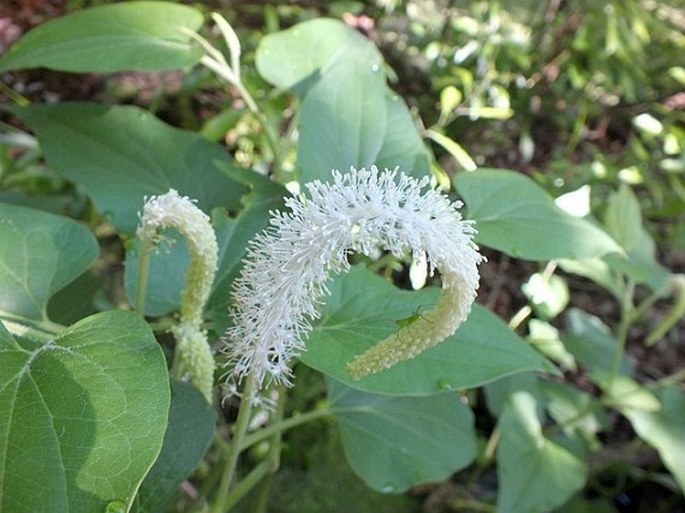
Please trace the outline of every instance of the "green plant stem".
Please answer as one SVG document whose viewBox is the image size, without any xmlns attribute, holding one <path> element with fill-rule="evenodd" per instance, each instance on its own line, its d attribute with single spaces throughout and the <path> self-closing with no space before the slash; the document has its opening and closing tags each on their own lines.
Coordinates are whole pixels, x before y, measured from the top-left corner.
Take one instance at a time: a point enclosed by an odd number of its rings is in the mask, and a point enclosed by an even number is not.
<svg viewBox="0 0 685 513">
<path fill-rule="evenodd" d="M 516 330 L 532 313 L 532 309 L 530 306 L 526 305 L 519 310 L 511 319 L 508 325 L 512 330 Z"/>
<path fill-rule="evenodd" d="M 181 353 L 177 348 L 174 352 L 171 367 L 169 373 L 172 377 L 179 380 L 183 378 L 184 371 L 184 363 L 182 355 L 181 357 Z"/>
<path fill-rule="evenodd" d="M 270 471 L 270 460 L 264 460 L 250 471 L 246 477 L 238 482 L 227 497 L 223 507 L 224 507 L 224 511 L 229 511 L 248 493 L 257 485 L 263 481 L 264 477 L 268 475 Z"/>
<path fill-rule="evenodd" d="M 30 100 L 18 93 L 13 89 L 0 81 L 0 93 L 2 93 L 9 98 L 16 104 L 22 107 L 30 106 Z"/>
<path fill-rule="evenodd" d="M 483 453 L 483 464 L 489 464 L 495 457 L 495 452 L 500 440 L 501 433 L 498 424 L 493 430 L 489 438 L 486 446 Z"/>
<path fill-rule="evenodd" d="M 273 155 L 274 163 L 274 168 L 279 174 L 282 169 L 282 164 L 281 157 L 277 141 L 277 136 L 273 132 L 266 117 L 259 109 L 253 98 L 242 82 L 237 83 L 238 89 L 248 108 L 253 114 L 264 131 L 270 149 Z"/>
<path fill-rule="evenodd" d="M 248 109 L 253 114 L 264 131 L 269 147 L 273 154 L 275 169 L 280 172 L 282 164 L 276 136 L 272 131 L 264 114 L 260 111 L 256 102 L 249 92 L 228 65 L 206 55 L 199 60 L 203 65 L 215 73 L 220 77 L 235 86 L 238 90 Z"/>
<path fill-rule="evenodd" d="M 323 417 L 328 416 L 333 412 L 328 408 L 323 408 L 305 413 L 296 415 L 272 424 L 256 432 L 246 436 L 243 440 L 243 444 L 241 448 L 243 450 L 276 434 L 280 434 L 290 429 L 317 419 Z"/>
<path fill-rule="evenodd" d="M 270 439 L 269 450 L 266 460 L 269 464 L 268 473 L 261 482 L 254 508 L 254 513 L 266 513 L 268 504 L 268 500 L 273 480 L 273 477 L 280 467 L 280 457 L 282 449 L 282 432 L 280 431 L 273 434 Z M 273 416 L 273 421 L 277 422 L 283 419 L 287 394 L 285 387 L 281 385 L 278 391 L 278 403 Z"/>
<path fill-rule="evenodd" d="M 234 426 L 233 435 L 227 449 L 222 475 L 216 497 L 208 513 L 225 513 L 228 509 L 229 494 L 234 478 L 238 460 L 240 454 L 244 445 L 243 441 L 250 421 L 252 410 L 252 403 L 251 401 L 256 383 L 256 378 L 254 374 L 250 374 L 247 379 L 236 422 Z"/>
<path fill-rule="evenodd" d="M 143 317 L 144 313 L 144 310 L 147 286 L 149 277 L 149 272 L 152 249 L 152 245 L 151 241 L 144 239 L 140 239 L 139 256 L 139 271 L 134 310 Z"/>
<path fill-rule="evenodd" d="M 632 300 L 635 286 L 633 281 L 629 279 L 621 303 L 621 317 L 616 331 L 617 335 L 617 342 L 608 385 L 605 392 L 609 393 L 612 390 L 615 379 L 619 373 L 621 364 L 625 351 L 628 333 L 630 326 L 634 320 L 634 315 L 635 309 L 632 303 Z"/>
</svg>

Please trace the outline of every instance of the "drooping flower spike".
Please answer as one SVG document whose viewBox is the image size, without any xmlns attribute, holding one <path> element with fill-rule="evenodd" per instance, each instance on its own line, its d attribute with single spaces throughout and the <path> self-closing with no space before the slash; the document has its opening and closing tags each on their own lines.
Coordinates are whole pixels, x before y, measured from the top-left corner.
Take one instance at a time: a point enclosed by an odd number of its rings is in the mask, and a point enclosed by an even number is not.
<svg viewBox="0 0 685 513">
<path fill-rule="evenodd" d="M 235 324 L 227 331 L 225 351 L 228 357 L 229 390 L 235 394 L 241 380 L 252 373 L 260 390 L 272 382 L 291 384 L 290 360 L 304 351 L 306 338 L 312 327 L 310 322 L 320 316 L 317 308 L 328 293 L 326 283 L 332 273 L 349 271 L 348 255 L 353 252 L 371 255 L 380 247 L 399 257 L 409 252 L 416 256 L 427 255 L 430 274 L 438 270 L 442 277 L 442 294 L 434 309 L 423 314 L 404 329 L 402 338 L 392 335 L 358 357 L 347 366 L 352 378 L 358 379 L 390 367 L 396 363 L 413 357 L 451 335 L 469 314 L 479 283 L 477 265 L 483 260 L 472 240 L 475 231 L 472 221 L 464 221 L 457 210 L 461 202 L 452 202 L 438 190 L 426 189 L 429 177 L 418 180 L 395 170 L 380 172 L 374 167 L 342 174 L 334 170 L 332 184 L 315 181 L 305 185 L 310 197 L 302 195 L 285 200 L 290 212 L 273 212 L 269 227 L 254 238 L 249 247 L 246 262 L 234 286 L 232 318 Z"/>
<path fill-rule="evenodd" d="M 166 194 L 152 197 L 146 200 L 136 234 L 145 243 L 158 244 L 161 238 L 158 232 L 171 227 L 176 229 L 184 236 L 190 255 L 190 263 L 188 268 L 185 287 L 182 293 L 179 324 L 171 328 L 177 341 L 175 363 L 183 373 L 187 373 L 193 383 L 211 403 L 215 366 L 212 352 L 207 340 L 206 331 L 201 328 L 203 310 L 208 299 L 217 268 L 218 248 L 215 234 L 208 216 L 198 208 L 190 198 L 178 194 L 176 190 L 171 189 Z"/>
</svg>

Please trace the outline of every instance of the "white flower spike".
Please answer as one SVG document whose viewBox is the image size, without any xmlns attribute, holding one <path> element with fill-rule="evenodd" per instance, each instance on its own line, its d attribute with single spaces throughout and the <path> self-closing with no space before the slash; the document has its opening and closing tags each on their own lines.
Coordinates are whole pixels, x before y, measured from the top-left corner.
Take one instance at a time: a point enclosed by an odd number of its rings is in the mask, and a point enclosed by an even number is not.
<svg viewBox="0 0 685 513">
<path fill-rule="evenodd" d="M 483 259 L 472 241 L 475 230 L 472 222 L 463 220 L 457 210 L 462 203 L 452 202 L 438 190 L 424 190 L 430 181 L 428 177 L 418 180 L 395 170 L 382 172 L 374 167 L 344 174 L 334 171 L 332 184 L 316 181 L 306 184 L 309 198 L 303 195 L 286 199 L 290 213 L 273 212 L 269 227 L 253 239 L 248 250 L 247 260 L 234 286 L 233 326 L 227 331 L 225 351 L 228 357 L 229 383 L 233 392 L 245 376 L 254 373 L 259 390 L 272 382 L 290 384 L 291 376 L 289 361 L 305 350 L 304 341 L 312 328 L 311 321 L 319 316 L 317 308 L 328 293 L 326 283 L 331 273 L 349 271 L 348 255 L 351 251 L 371 255 L 379 246 L 399 257 L 409 252 L 416 256 L 427 255 L 430 274 L 439 269 L 442 276 L 442 294 L 435 308 L 423 314 L 403 330 L 402 338 L 394 334 L 358 357 L 348 365 L 349 374 L 356 379 L 378 372 L 399 362 L 413 357 L 451 335 L 469 314 L 479 283 L 478 265 Z"/>
<path fill-rule="evenodd" d="M 215 234 L 208 216 L 198 208 L 190 198 L 179 195 L 176 190 L 171 189 L 166 194 L 152 197 L 146 200 L 136 234 L 141 240 L 157 244 L 160 239 L 159 231 L 172 227 L 177 229 L 184 237 L 190 254 L 190 264 L 187 272 L 186 285 L 182 293 L 180 323 L 172 328 L 177 343 L 175 360 L 183 371 L 188 374 L 194 384 L 211 403 L 211 398 L 215 365 L 211 349 L 208 343 L 206 333 L 201 327 L 203 310 L 208 299 L 217 268 L 218 248 Z"/>
</svg>

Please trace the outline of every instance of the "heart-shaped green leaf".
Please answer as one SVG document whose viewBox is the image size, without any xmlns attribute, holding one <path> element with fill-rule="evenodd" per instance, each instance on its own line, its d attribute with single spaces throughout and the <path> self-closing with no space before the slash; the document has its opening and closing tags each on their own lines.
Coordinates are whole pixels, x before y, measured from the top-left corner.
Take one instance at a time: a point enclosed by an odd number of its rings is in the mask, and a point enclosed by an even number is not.
<svg viewBox="0 0 685 513">
<path fill-rule="evenodd" d="M 469 464 L 475 455 L 475 437 L 472 411 L 461 403 L 456 395 L 447 393 L 424 397 L 389 397 L 357 391 L 333 380 L 329 380 L 329 392 L 332 410 L 337 418 L 347 459 L 353 469 L 370 487 L 378 491 L 400 493 L 419 483 L 444 480 L 457 470 Z"/>
<path fill-rule="evenodd" d="M 566 258 L 576 259 L 597 257 L 612 252 L 622 253 L 620 246 L 605 232 L 588 221 L 571 216 L 556 206 L 550 196 L 530 179 L 523 175 L 513 171 L 489 169 L 479 169 L 472 172 L 462 172 L 455 177 L 454 184 L 467 205 L 469 218 L 475 220 L 478 232 L 476 242 L 497 249 L 514 257 L 532 260 L 548 260 Z"/>
<path fill-rule="evenodd" d="M 309 90 L 303 100 L 298 120 L 299 135 L 297 164 L 300 181 L 307 182 L 318 178 L 330 180 L 330 170 L 335 169 L 345 172 L 352 166 L 359 168 L 374 164 L 382 146 L 388 123 L 385 77 L 380 71 L 380 63 L 357 63 L 353 65 L 343 60 L 327 70 Z"/>
<path fill-rule="evenodd" d="M 324 74 L 331 67 L 338 63 L 346 61 L 354 66 L 370 67 L 374 64 L 380 65 L 383 59 L 380 53 L 372 43 L 358 32 L 340 21 L 331 19 L 317 19 L 301 23 L 283 31 L 267 35 L 260 41 L 255 57 L 257 69 L 266 80 L 278 87 L 284 89 L 295 88 L 302 97 L 306 91 L 306 81 L 316 75 Z"/>
<path fill-rule="evenodd" d="M 161 452 L 143 482 L 136 498 L 134 511 L 141 513 L 162 513 L 170 510 L 166 507 L 178 492 L 178 487 L 201 461 L 214 436 L 215 416 L 212 408 L 201 393 L 189 383 L 171 380 L 171 403 L 168 424 Z"/>
<path fill-rule="evenodd" d="M 401 339 L 403 330 L 395 321 L 408 317 L 419 308 L 429 308 L 437 302 L 439 289 L 431 288 L 416 292 L 402 291 L 378 276 L 361 267 L 355 267 L 347 274 L 337 277 L 330 286 L 331 295 L 327 300 L 322 320 L 315 328 L 307 341 L 307 351 L 300 357 L 306 364 L 352 387 L 369 392 L 392 395 L 425 395 L 478 386 L 501 377 L 530 370 L 553 370 L 553 366 L 524 342 L 499 319 L 485 308 L 475 305 L 470 316 L 454 335 L 411 360 L 401 362 L 387 370 L 357 381 L 352 380 L 346 370 L 346 364 L 370 347 L 394 333 Z"/>
<path fill-rule="evenodd" d="M 46 307 L 51 296 L 64 287 L 85 271 L 96 259 L 98 252 L 97 241 L 89 230 L 70 219 L 23 207 L 0 203 L 0 314 L 35 320 L 47 320 Z"/>
<path fill-rule="evenodd" d="M 88 513 L 105 511 L 107 504 L 117 501 L 128 507 L 145 475 L 159 453 L 166 427 L 169 404 L 169 384 L 165 358 L 148 325 L 135 313 L 120 311 L 110 311 L 86 318 L 47 342 L 39 343 L 24 339 L 14 339 L 0 324 L 0 489 L 0 510 L 21 513 L 48 511 L 56 513 Z"/>
<path fill-rule="evenodd" d="M 217 162 L 228 164 L 230 158 L 220 146 L 206 140 L 197 134 L 171 127 L 144 110 L 128 106 L 109 107 L 86 103 L 62 103 L 51 105 L 38 105 L 22 108 L 15 107 L 10 109 L 36 133 L 49 164 L 67 178 L 85 187 L 97 207 L 119 230 L 131 234 L 135 231 L 145 196 L 164 194 L 172 188 L 196 201 L 203 211 L 210 212 L 212 208 L 221 206 L 233 210 L 240 209 L 240 198 L 246 189 L 217 168 Z"/>
<path fill-rule="evenodd" d="M 203 15 L 194 8 L 168 2 L 139 1 L 100 6 L 73 13 L 47 22 L 29 32 L 12 46 L 0 59 L 0 71 L 25 68 L 44 67 L 63 71 L 82 72 L 110 72 L 135 69 L 144 70 L 164 70 L 185 67 L 196 63 L 202 55 L 202 50 L 194 43 L 190 34 L 198 30 L 203 22 Z"/>
<path fill-rule="evenodd" d="M 499 425 L 501 436 L 497 452 L 498 464 L 499 489 L 497 511 L 501 513 L 518 512 L 541 513 L 553 510 L 568 500 L 573 494 L 584 486 L 588 469 L 583 457 L 576 451 L 544 436 L 536 411 L 536 400 L 526 392 L 516 392 L 511 398 L 499 420 Z"/>
<path fill-rule="evenodd" d="M 280 88 L 293 88 L 303 100 L 298 120 L 298 172 L 301 183 L 316 179 L 329 180 L 332 168 L 345 172 L 352 166 L 358 168 L 376 165 L 382 169 L 400 167 L 407 175 L 424 176 L 430 172 L 428 155 L 405 103 L 387 88 L 382 56 L 373 43 L 351 28 L 335 20 L 322 19 L 305 22 L 284 31 L 264 37 L 259 46 L 256 57 L 257 67 L 264 78 Z"/>
<path fill-rule="evenodd" d="M 385 136 L 379 153 L 376 157 L 374 163 L 380 169 L 393 169 L 398 166 L 402 172 L 417 177 L 421 177 L 430 174 L 430 159 L 426 148 L 416 128 L 410 112 L 402 98 L 389 91 L 386 94 L 387 108 L 387 119 Z"/>
</svg>

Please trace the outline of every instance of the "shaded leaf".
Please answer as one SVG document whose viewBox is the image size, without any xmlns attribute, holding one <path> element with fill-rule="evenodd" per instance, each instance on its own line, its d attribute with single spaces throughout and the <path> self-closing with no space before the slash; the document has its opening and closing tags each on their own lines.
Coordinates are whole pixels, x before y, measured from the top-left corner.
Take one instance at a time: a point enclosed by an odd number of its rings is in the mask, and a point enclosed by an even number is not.
<svg viewBox="0 0 685 513">
<path fill-rule="evenodd" d="M 587 465 L 582 456 L 543 435 L 541 426 L 536 413 L 536 400 L 527 392 L 518 392 L 513 395 L 500 418 L 499 424 L 501 436 L 497 452 L 499 480 L 500 484 L 496 511 L 504 513 L 518 511 L 532 513 L 547 512 L 561 505 L 584 486 L 588 470 Z"/>
<path fill-rule="evenodd" d="M 455 394 L 446 393 L 420 398 L 384 396 L 359 392 L 333 380 L 329 380 L 329 392 L 332 409 L 338 421 L 347 460 L 358 475 L 373 489 L 387 493 L 400 493 L 419 483 L 444 480 L 457 470 L 469 464 L 475 455 L 475 437 L 472 412 L 461 403 Z"/>
<path fill-rule="evenodd" d="M 142 483 L 135 502 L 134 511 L 141 513 L 161 513 L 168 511 L 167 507 L 178 491 L 178 487 L 189 475 L 202 459 L 214 436 L 215 416 L 212 408 L 201 393 L 189 383 L 171 380 L 171 401 L 168 424 L 164 438 L 162 449 L 157 459 Z"/>
<path fill-rule="evenodd" d="M 415 513 L 420 510 L 418 499 L 407 494 L 401 495 L 383 494 L 369 488 L 356 476 L 346 461 L 341 444 L 339 433 L 334 431 L 318 440 L 307 452 L 307 469 L 301 469 L 294 465 L 290 465 L 281 469 L 275 477 L 270 496 L 270 504 L 274 505 L 272 511 L 276 510 L 280 513 Z M 242 511 L 250 511 L 246 506 Z"/>
<path fill-rule="evenodd" d="M 604 223 L 608 231 L 625 250 L 626 258 L 618 255 L 607 255 L 605 259 L 610 268 L 621 272 L 630 277 L 638 283 L 646 283 L 654 290 L 658 289 L 664 285 L 669 276 L 669 272 L 656 261 L 656 250 L 654 240 L 644 227 L 641 210 L 638 199 L 627 184 L 622 184 L 618 191 L 609 197 L 604 219 Z"/>
<path fill-rule="evenodd" d="M 98 254 L 98 247 L 96 239 L 88 229 L 70 219 L 28 208 L 0 203 L 0 314 L 21 317 L 34 320 L 47 320 L 46 306 L 50 298 L 84 272 L 95 260 Z"/>
<path fill-rule="evenodd" d="M 610 328 L 603 323 L 599 318 L 576 308 L 570 308 L 566 316 L 567 332 L 561 332 L 560 337 L 565 347 L 576 359 L 580 363 L 590 370 L 606 371 L 612 369 L 617 342 L 612 333 Z M 631 368 L 627 358 L 623 356 L 621 364 L 621 371 L 629 375 Z"/>
<path fill-rule="evenodd" d="M 546 380 L 540 380 L 540 386 L 547 398 L 547 409 L 557 424 L 563 427 L 563 431 L 569 436 L 580 435 L 595 449 L 601 448 L 601 444 L 595 435 L 607 424 L 607 420 L 603 414 L 603 410 L 597 407 L 597 401 L 589 394 L 569 384 Z"/>
<path fill-rule="evenodd" d="M 265 36 L 260 43 L 256 56 L 257 69 L 264 78 L 280 88 L 293 88 L 302 99 L 301 109 L 298 117 L 298 150 L 297 165 L 300 183 L 316 179 L 329 180 L 332 168 L 345 173 L 352 166 L 358 168 L 376 165 L 382 169 L 399 167 L 407 174 L 422 176 L 429 172 L 429 160 L 427 151 L 417 131 L 406 104 L 387 88 L 382 56 L 373 43 L 353 29 L 336 20 L 319 19 L 301 23 L 284 31 Z"/>
<path fill-rule="evenodd" d="M 376 166 L 380 169 L 393 169 L 397 167 L 406 174 L 416 177 L 421 177 L 430 174 L 430 159 L 426 148 L 420 137 L 406 103 L 398 96 L 386 91 L 387 115 L 386 131 L 380 151 L 374 161 Z"/>
<path fill-rule="evenodd" d="M 134 233 L 145 196 L 164 194 L 174 187 L 180 194 L 196 200 L 199 208 L 208 213 L 217 206 L 238 210 L 245 188 L 218 169 L 217 162 L 229 163 L 230 157 L 220 146 L 208 141 L 198 134 L 171 127 L 144 110 L 129 106 L 107 107 L 89 103 L 61 103 L 52 105 L 36 105 L 22 108 L 12 107 L 12 111 L 36 133 L 49 164 L 65 177 L 85 187 L 99 211 L 121 231 L 130 234 Z"/>
<path fill-rule="evenodd" d="M 303 100 L 298 120 L 299 135 L 297 165 L 300 182 L 308 182 L 318 178 L 325 180 L 330 178 L 330 170 L 336 169 L 346 173 L 352 165 L 356 168 L 367 167 L 374 163 L 381 149 L 388 123 L 385 78 L 380 71 L 380 63 L 355 63 L 351 66 L 349 61 L 342 61 L 327 70 L 308 91 Z"/>
</svg>

